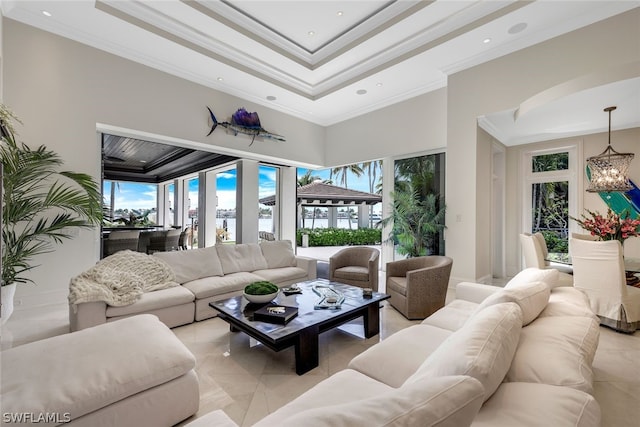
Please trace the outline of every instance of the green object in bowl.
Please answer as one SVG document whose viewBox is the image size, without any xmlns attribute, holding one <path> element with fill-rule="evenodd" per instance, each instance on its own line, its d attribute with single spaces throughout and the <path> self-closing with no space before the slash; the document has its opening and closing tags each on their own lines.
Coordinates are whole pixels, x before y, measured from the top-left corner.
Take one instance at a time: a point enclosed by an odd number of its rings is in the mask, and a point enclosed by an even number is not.
<svg viewBox="0 0 640 427">
<path fill-rule="evenodd" d="M 257 281 L 259 282 L 254 282 L 248 285 L 244 289 L 244 293 L 251 295 L 266 295 L 275 293 L 279 290 L 278 286 L 268 281 Z"/>
</svg>

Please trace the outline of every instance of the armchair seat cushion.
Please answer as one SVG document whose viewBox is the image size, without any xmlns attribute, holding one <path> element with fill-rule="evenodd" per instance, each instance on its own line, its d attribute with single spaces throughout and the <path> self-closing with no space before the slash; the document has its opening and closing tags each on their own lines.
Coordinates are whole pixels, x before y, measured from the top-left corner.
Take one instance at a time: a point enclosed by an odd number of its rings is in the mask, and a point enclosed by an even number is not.
<svg viewBox="0 0 640 427">
<path fill-rule="evenodd" d="M 387 277 L 387 290 L 392 290 L 404 296 L 406 296 L 407 281 L 407 277 Z"/>
<path fill-rule="evenodd" d="M 367 267 L 355 266 L 347 266 L 345 267 L 337 268 L 334 272 L 335 279 L 341 279 L 361 281 L 365 282 L 369 280 L 369 272 Z"/>
</svg>

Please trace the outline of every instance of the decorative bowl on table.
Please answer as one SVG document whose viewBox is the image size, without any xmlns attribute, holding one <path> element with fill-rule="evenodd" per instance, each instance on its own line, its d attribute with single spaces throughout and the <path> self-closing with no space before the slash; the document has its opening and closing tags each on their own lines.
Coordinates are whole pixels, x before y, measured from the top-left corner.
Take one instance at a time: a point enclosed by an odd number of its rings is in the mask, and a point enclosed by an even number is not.
<svg viewBox="0 0 640 427">
<path fill-rule="evenodd" d="M 249 302 L 259 304 L 267 303 L 273 300 L 278 295 L 280 288 L 279 290 L 278 286 L 268 281 L 257 281 L 259 282 L 254 282 L 248 285 L 244 288 L 243 295 Z"/>
</svg>

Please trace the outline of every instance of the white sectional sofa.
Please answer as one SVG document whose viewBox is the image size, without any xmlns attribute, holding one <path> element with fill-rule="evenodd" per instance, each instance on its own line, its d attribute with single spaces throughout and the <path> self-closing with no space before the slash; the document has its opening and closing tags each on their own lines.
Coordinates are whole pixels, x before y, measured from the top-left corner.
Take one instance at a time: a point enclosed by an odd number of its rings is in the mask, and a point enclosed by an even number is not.
<svg viewBox="0 0 640 427">
<path fill-rule="evenodd" d="M 281 287 L 295 283 L 316 278 L 316 260 L 305 257 L 295 256 L 291 242 L 286 240 L 244 244 L 221 244 L 210 247 L 184 251 L 158 252 L 152 254 L 167 263 L 175 274 L 176 282 L 182 285 L 145 293 L 135 303 L 122 306 L 111 306 L 103 301 L 84 302 L 79 304 L 71 304 L 69 309 L 71 330 L 74 331 L 143 313 L 154 314 L 169 327 L 174 327 L 216 316 L 216 312 L 208 306 L 209 302 L 240 294 L 246 285 L 255 281 L 268 280 Z"/>
<path fill-rule="evenodd" d="M 456 287 L 456 299 L 420 323 L 400 331 L 355 357 L 348 366 L 258 422 L 255 426 L 380 426 L 384 425 L 509 427 L 520 426 L 586 427 L 600 425 L 600 407 L 591 394 L 593 381 L 592 364 L 599 338 L 599 321 L 590 309 L 586 296 L 574 288 L 557 287 L 557 270 L 525 269 L 503 288 L 463 282 Z M 224 425 L 233 425 L 221 410 L 207 415 Z M 207 425 L 206 417 L 194 421 L 193 425 Z"/>
</svg>

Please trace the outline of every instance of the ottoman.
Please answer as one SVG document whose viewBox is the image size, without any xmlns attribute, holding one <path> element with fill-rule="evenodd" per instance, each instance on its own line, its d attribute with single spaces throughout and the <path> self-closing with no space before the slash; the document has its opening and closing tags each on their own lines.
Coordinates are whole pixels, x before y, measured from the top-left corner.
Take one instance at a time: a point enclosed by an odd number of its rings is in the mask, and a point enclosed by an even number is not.
<svg viewBox="0 0 640 427">
<path fill-rule="evenodd" d="M 1 372 L 0 401 L 3 422 L 10 422 L 14 425 L 28 425 L 35 423 L 46 425 L 93 426 L 171 426 L 196 413 L 199 405 L 199 384 L 194 370 L 195 358 L 169 328 L 152 315 L 144 314 L 19 346 L 0 353 Z"/>
</svg>

